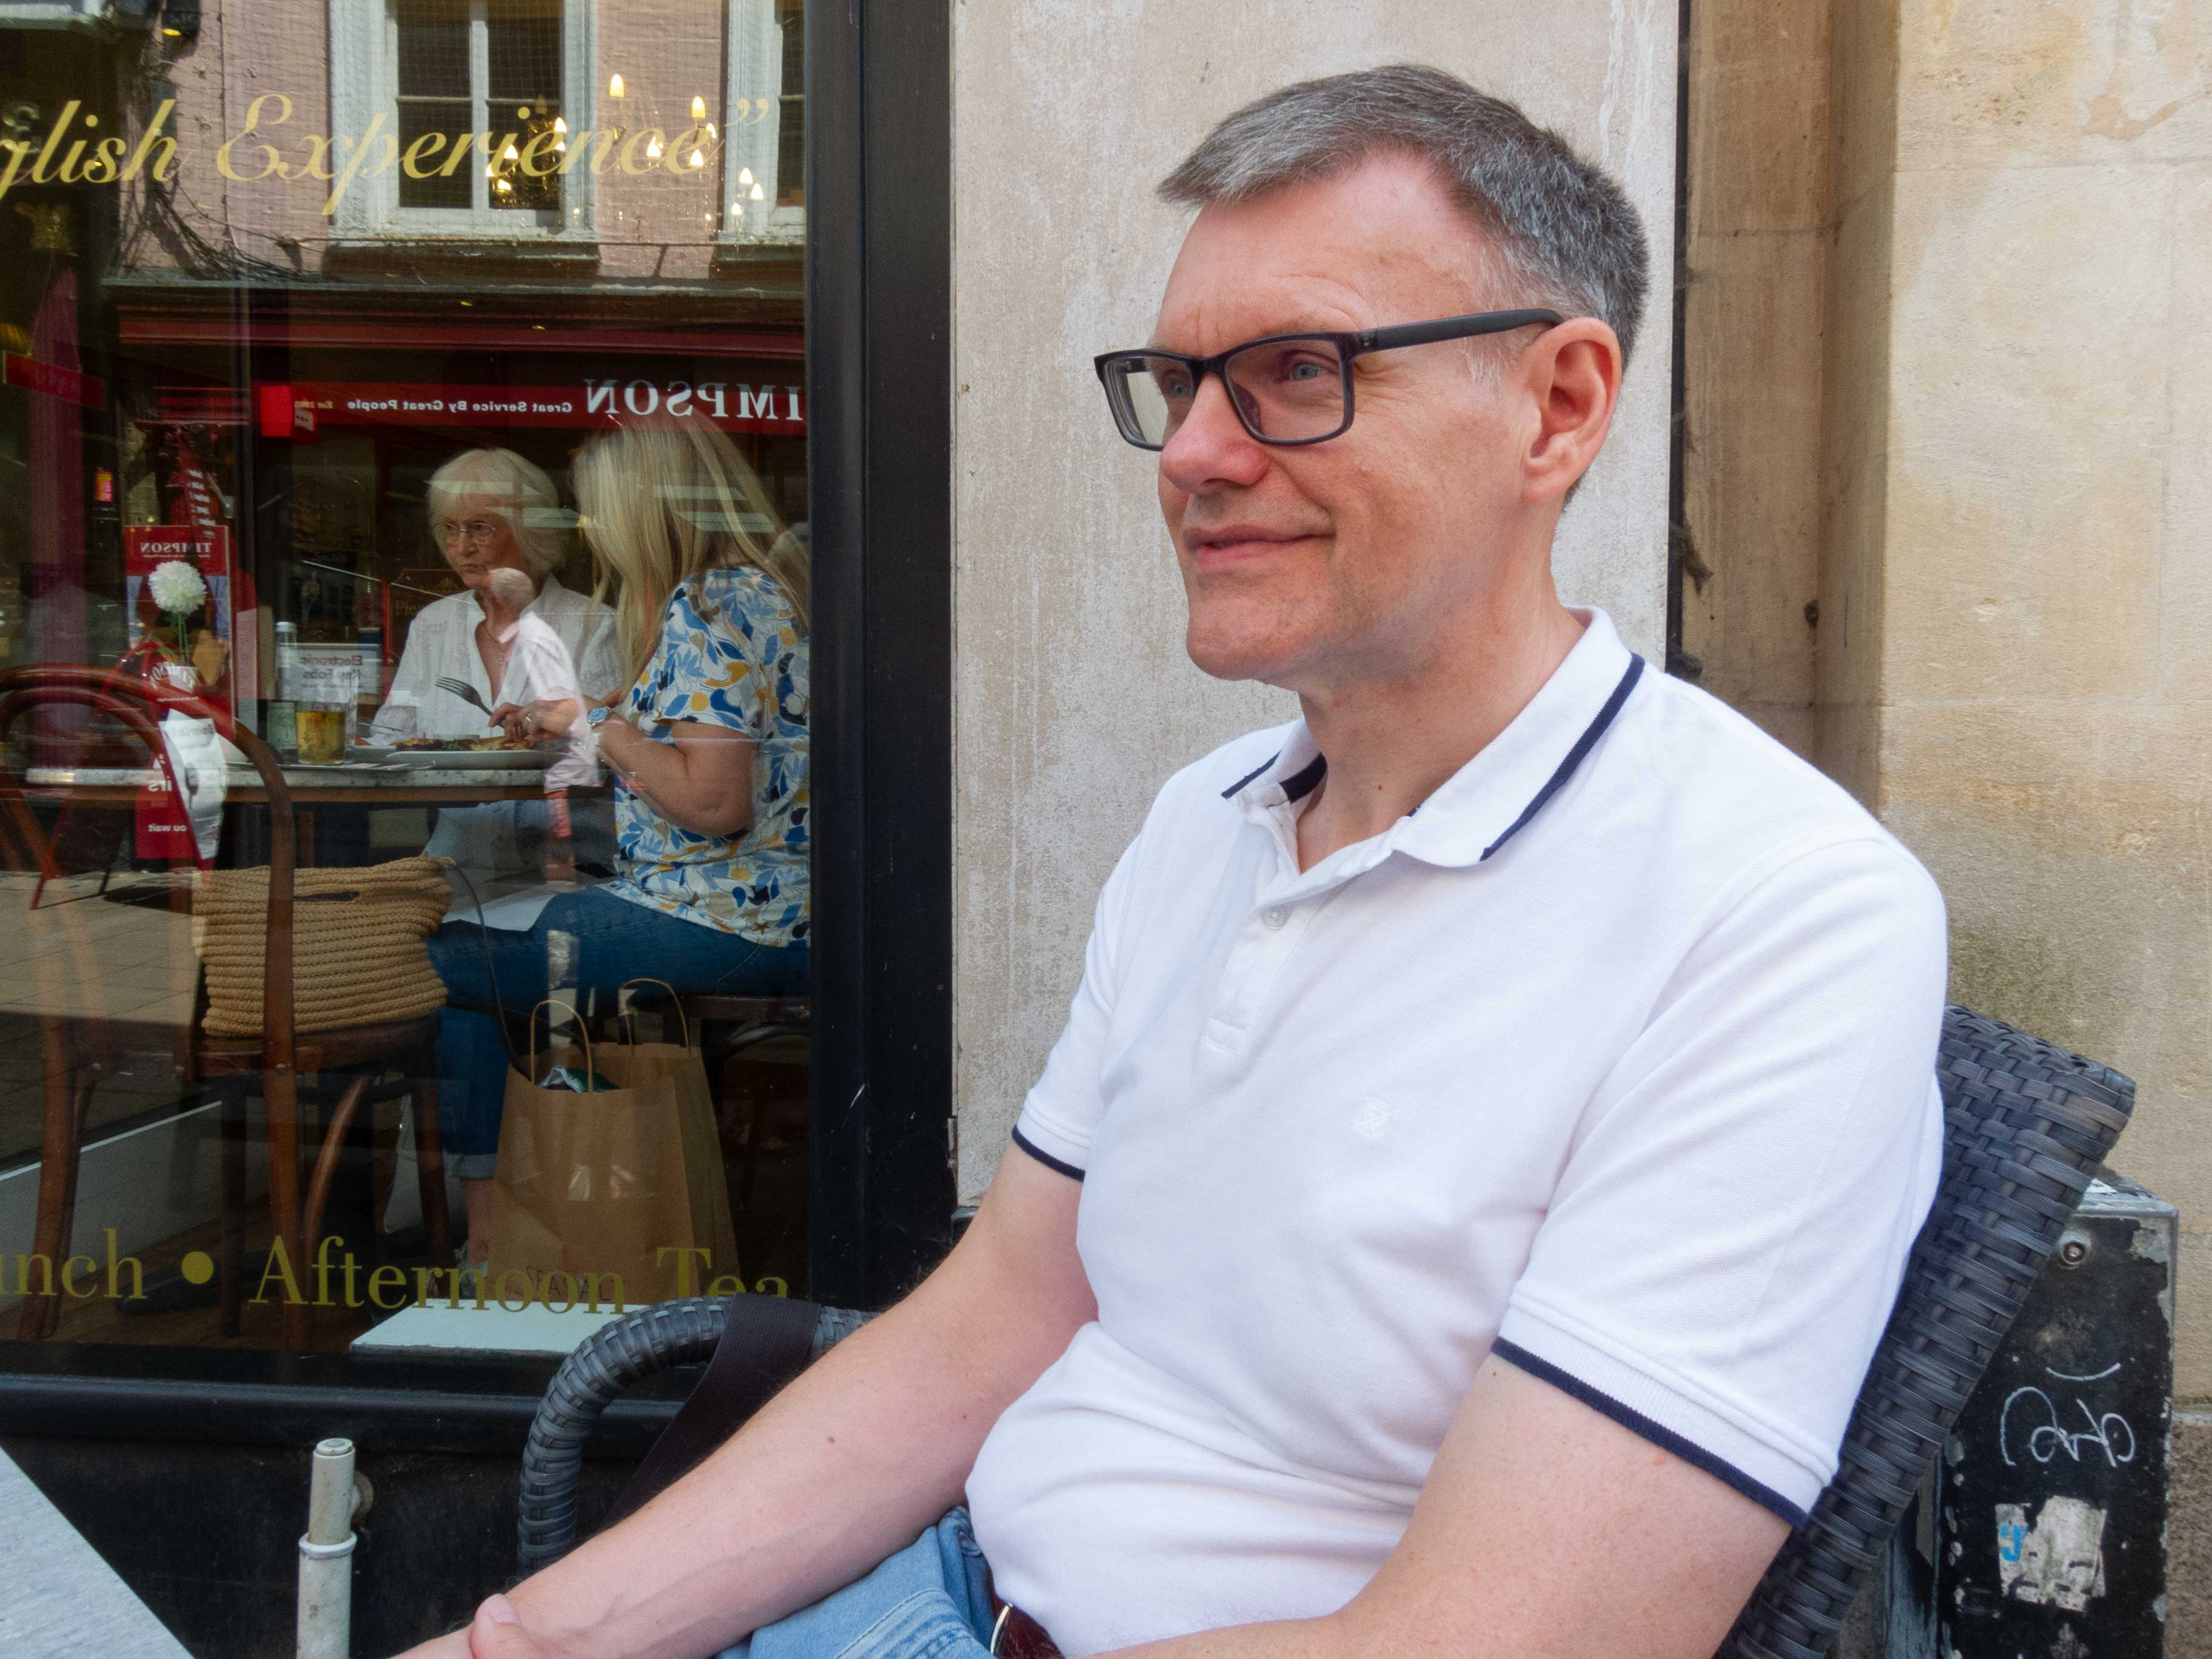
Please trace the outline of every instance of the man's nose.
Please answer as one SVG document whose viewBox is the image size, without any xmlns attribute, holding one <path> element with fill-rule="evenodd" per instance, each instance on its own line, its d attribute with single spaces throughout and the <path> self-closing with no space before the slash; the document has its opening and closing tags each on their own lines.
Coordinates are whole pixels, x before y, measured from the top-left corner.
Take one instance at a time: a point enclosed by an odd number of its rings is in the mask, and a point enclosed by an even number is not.
<svg viewBox="0 0 2212 1659">
<path fill-rule="evenodd" d="M 1162 476 L 1185 494 L 1201 494 L 1211 485 L 1224 483 L 1248 487 L 1256 483 L 1268 464 L 1264 447 L 1253 439 L 1238 418 L 1223 376 L 1211 374 L 1199 385 L 1188 412 L 1159 453 Z"/>
</svg>

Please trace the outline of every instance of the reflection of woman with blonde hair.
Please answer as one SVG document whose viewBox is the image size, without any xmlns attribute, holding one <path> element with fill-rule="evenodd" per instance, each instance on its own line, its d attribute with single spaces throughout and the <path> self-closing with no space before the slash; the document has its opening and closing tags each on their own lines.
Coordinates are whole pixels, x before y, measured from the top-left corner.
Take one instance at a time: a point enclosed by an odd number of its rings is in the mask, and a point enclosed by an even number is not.
<svg viewBox="0 0 2212 1659">
<path fill-rule="evenodd" d="M 505 1005 L 520 1010 L 558 988 L 611 988 L 644 975 L 686 991 L 765 995 L 802 991 L 808 982 L 807 557 L 804 538 L 782 533 L 759 481 L 727 436 L 705 422 L 663 417 L 597 436 L 578 453 L 573 474 L 585 534 L 611 586 L 628 687 L 601 707 L 572 696 L 501 706 L 494 714 L 510 732 L 535 741 L 564 741 L 592 750 L 617 776 L 617 878 L 551 901 L 527 933 L 449 924 L 430 941 L 434 962 L 459 999 L 489 1003 L 487 941 Z M 476 1144 L 495 1139 L 507 1060 L 489 1018 L 449 1007 L 441 1042 L 441 1120 Z M 473 1260 L 487 1252 L 489 1181 L 467 1181 Z M 549 963 L 549 944 L 563 935 L 558 965 Z"/>
</svg>

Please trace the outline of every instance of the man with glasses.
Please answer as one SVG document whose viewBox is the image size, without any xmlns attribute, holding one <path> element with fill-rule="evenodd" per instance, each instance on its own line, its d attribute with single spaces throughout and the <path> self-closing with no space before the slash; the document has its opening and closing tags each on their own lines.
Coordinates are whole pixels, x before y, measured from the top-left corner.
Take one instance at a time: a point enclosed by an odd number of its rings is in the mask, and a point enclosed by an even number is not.
<svg viewBox="0 0 2212 1659">
<path fill-rule="evenodd" d="M 1549 568 L 1559 515 L 1605 440 L 1644 298 L 1645 243 L 1620 188 L 1517 111 L 1437 71 L 1397 67 L 1292 86 L 1232 115 L 1168 179 L 1164 193 L 1196 209 L 1149 342 L 1096 362 L 1121 436 L 1158 455 L 1158 492 L 1188 599 L 1188 651 L 1205 672 L 1293 690 L 1302 717 L 1231 744 L 1170 779 L 1103 889 L 1072 1013 L 971 1230 L 918 1291 L 824 1359 L 684 1482 L 481 1616 L 479 1651 L 696 1656 L 757 1626 L 749 1659 L 975 1651 L 1180 1656 L 1566 1655 L 1708 1659 L 1779 1545 L 1822 1487 L 1939 1170 L 1942 1119 L 1932 1069 L 1946 972 L 1942 901 L 1914 860 L 1840 790 L 1706 696 L 1645 666 L 1600 611 L 1561 604 Z"/>
</svg>

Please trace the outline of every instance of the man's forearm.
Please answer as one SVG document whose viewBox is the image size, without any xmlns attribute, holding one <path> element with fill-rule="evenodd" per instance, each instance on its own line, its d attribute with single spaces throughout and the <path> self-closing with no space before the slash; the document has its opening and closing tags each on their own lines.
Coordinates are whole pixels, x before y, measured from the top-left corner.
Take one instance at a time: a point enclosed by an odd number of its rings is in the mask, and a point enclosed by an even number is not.
<svg viewBox="0 0 2212 1659">
<path fill-rule="evenodd" d="M 839 1346 L 697 1469 L 631 1519 L 519 1587 L 512 1598 L 526 1626 L 554 1654 L 648 1659 L 696 1659 L 858 1578 L 957 1503 L 981 1441 L 1000 1413 L 1063 1349 L 1075 1326 L 1031 1321 L 1029 1330 L 1009 1329 L 1005 1265 L 990 1259 L 988 1240 L 970 1240 L 981 1256 L 951 1261 L 905 1302 Z"/>
<path fill-rule="evenodd" d="M 1100 1656 L 1100 1659 L 1365 1659 L 1377 1652 L 1410 1650 L 1404 1646 L 1366 1646 L 1348 1621 L 1340 1617 L 1273 1621 L 1221 1628 Z"/>
</svg>

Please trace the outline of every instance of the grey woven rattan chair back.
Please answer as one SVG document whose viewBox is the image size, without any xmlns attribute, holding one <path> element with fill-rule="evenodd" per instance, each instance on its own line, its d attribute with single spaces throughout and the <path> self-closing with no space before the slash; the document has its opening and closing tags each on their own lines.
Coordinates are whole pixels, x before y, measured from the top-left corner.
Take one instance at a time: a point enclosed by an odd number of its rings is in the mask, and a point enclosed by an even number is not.
<svg viewBox="0 0 2212 1659">
<path fill-rule="evenodd" d="M 586 1443 L 607 1408 L 631 1386 L 673 1366 L 709 1361 L 723 1335 L 730 1304 L 725 1297 L 693 1297 L 665 1302 L 641 1309 L 601 1328 L 563 1361 L 538 1407 L 524 1449 L 518 1505 L 517 1573 L 526 1576 L 562 1558 L 578 1540 L 577 1501 Z M 814 1358 L 858 1328 L 872 1316 L 854 1310 L 817 1309 L 811 1347 Z"/>
<path fill-rule="evenodd" d="M 2130 1117 L 2135 1089 L 2130 1079 L 1987 1018 L 1954 1006 L 1945 1015 L 1937 1068 L 1946 1110 L 1946 1148 L 1940 1189 L 1908 1261 L 1899 1297 L 1862 1389 L 1841 1449 L 1838 1473 L 1771 1565 L 1720 1651 L 1720 1659 L 1820 1659 L 1899 1523 L 1914 1492 L 2010 1327 L 2087 1187 Z"/>
</svg>

